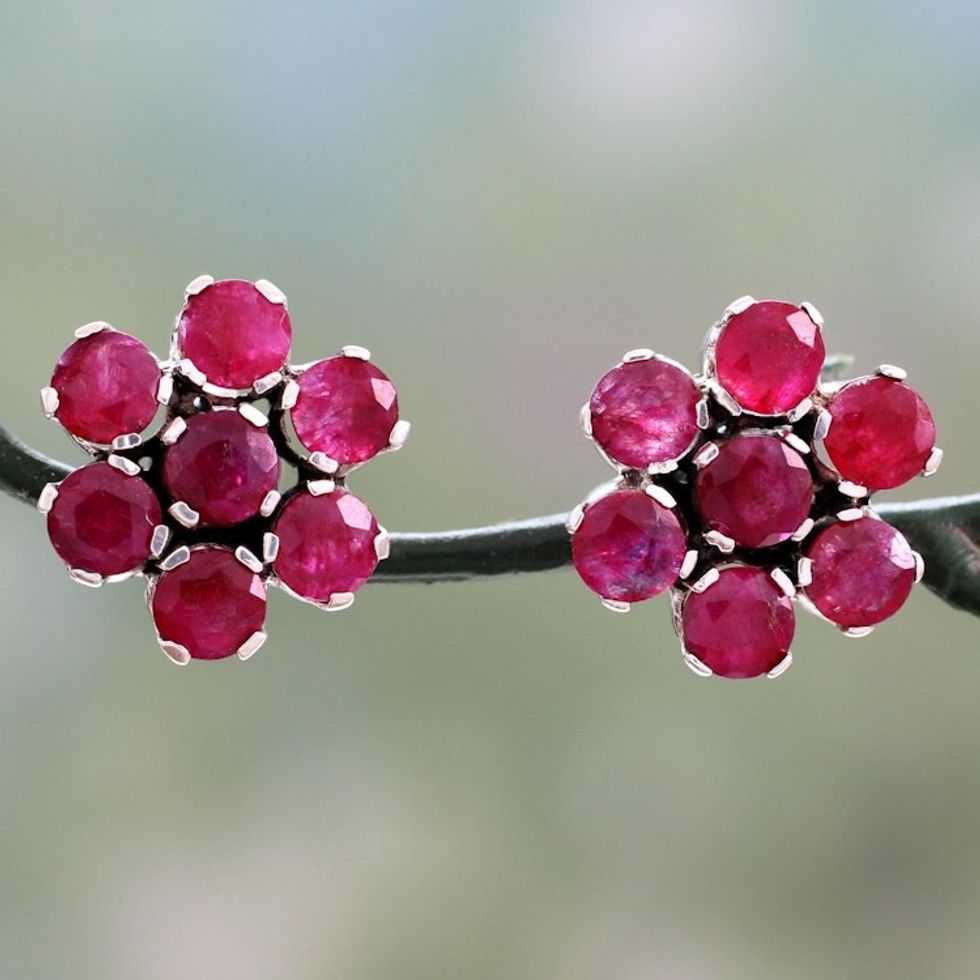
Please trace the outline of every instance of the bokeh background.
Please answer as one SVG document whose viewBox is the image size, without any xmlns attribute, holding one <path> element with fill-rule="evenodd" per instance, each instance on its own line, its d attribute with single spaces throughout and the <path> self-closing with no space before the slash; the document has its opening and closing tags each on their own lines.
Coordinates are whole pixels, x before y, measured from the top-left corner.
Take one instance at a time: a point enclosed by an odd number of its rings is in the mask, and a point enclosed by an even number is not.
<svg viewBox="0 0 980 980">
<path fill-rule="evenodd" d="M 0 383 L 3 421 L 34 445 L 78 463 L 82 454 L 40 415 L 36 394 L 77 323 L 106 318 L 162 350 L 185 283 L 198 274 L 271 278 L 289 293 L 301 362 L 354 342 L 369 346 L 400 387 L 404 413 L 416 426 L 408 448 L 361 471 L 351 483 L 392 530 L 449 528 L 569 508 L 608 474 L 577 428 L 577 411 L 595 379 L 629 347 L 648 346 L 693 365 L 704 330 L 736 295 L 813 299 L 826 315 L 829 347 L 855 353 L 859 371 L 885 361 L 907 365 L 936 412 L 948 461 L 940 475 L 892 498 L 975 491 L 980 485 L 975 406 L 980 298 L 980 7 L 964 0 L 940 5 L 812 0 L 564 0 L 397 3 L 11 2 L 0 13 Z M 271 596 L 270 642 L 253 661 L 176 669 L 155 649 L 138 582 L 92 592 L 70 584 L 30 509 L 5 497 L 0 500 L 0 976 L 15 978 L 455 980 L 971 977 L 980 973 L 980 624 L 919 589 L 903 616 L 857 644 L 803 618 L 792 671 L 776 683 L 699 681 L 681 665 L 664 599 L 615 618 L 569 572 L 459 586 L 368 586 L 350 613 L 327 617 L 278 593 Z"/>
</svg>

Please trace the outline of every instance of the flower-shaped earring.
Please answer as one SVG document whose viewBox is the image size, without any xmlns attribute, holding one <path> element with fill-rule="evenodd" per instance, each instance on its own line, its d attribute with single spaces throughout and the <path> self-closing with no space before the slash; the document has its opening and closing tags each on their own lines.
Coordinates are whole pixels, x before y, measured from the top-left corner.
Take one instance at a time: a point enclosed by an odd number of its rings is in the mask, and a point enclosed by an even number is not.
<svg viewBox="0 0 980 980">
<path fill-rule="evenodd" d="M 396 389 L 361 347 L 344 347 L 340 355 L 302 367 L 287 364 L 293 333 L 284 293 L 267 281 L 224 280 L 201 276 L 189 285 L 174 329 L 169 360 L 158 361 L 140 341 L 99 321 L 77 329 L 75 342 L 60 357 L 49 386 L 42 390 L 42 407 L 96 460 L 43 490 L 37 506 L 47 518 L 50 541 L 76 581 L 91 587 L 141 574 L 147 578 L 147 599 L 161 649 L 176 663 L 253 655 L 264 642 L 267 583 L 328 610 L 346 609 L 388 551 L 388 537 L 364 503 L 345 489 L 347 474 L 379 453 L 401 448 L 410 425 L 399 417 Z M 283 461 L 297 469 L 297 483 L 280 493 Z"/>
<path fill-rule="evenodd" d="M 820 383 L 825 354 L 820 313 L 812 306 L 742 298 L 731 305 L 706 336 L 702 372 L 696 378 L 679 365 L 646 349 L 632 351 L 599 381 L 581 415 L 582 428 L 619 475 L 615 482 L 599 488 L 569 516 L 573 561 L 580 576 L 610 610 L 628 611 L 632 604 L 671 590 L 673 617 L 686 663 L 698 674 L 730 677 L 777 676 L 791 664 L 790 645 L 795 631 L 794 598 L 850 636 L 862 636 L 899 610 L 923 572 L 922 560 L 902 535 L 870 509 L 870 494 L 937 471 L 941 458 L 929 409 L 898 368 L 883 364 L 874 375 L 845 383 Z"/>
</svg>

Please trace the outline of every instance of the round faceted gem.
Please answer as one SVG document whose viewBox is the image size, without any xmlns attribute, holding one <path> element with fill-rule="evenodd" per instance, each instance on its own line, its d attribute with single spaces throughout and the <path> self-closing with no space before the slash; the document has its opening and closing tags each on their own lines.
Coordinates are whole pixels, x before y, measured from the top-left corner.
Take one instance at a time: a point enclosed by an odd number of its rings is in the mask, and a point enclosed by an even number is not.
<svg viewBox="0 0 980 980">
<path fill-rule="evenodd" d="M 916 579 L 916 560 L 914 552 L 902 534 L 886 522 L 869 517 L 854 521 L 833 523 L 819 533 L 807 549 L 806 556 L 812 561 L 812 583 L 805 588 L 805 593 L 817 609 L 830 621 L 845 628 L 874 626 L 897 613 L 909 596 Z"/>
<path fill-rule="evenodd" d="M 795 618 L 792 602 L 763 568 L 739 565 L 721 569 L 719 579 L 704 591 L 690 593 L 684 603 L 681 618 L 681 631 L 683 647 L 717 675 L 729 678 L 749 678 L 768 673 L 781 663 L 789 651 L 795 630 Z"/>
<path fill-rule="evenodd" d="M 314 363 L 300 377 L 297 401 L 291 413 L 292 422 L 298 439 L 310 452 L 320 452 L 341 464 L 363 463 L 388 447 L 391 431 L 399 417 L 396 388 L 384 373 L 368 361 L 356 357 L 338 356 Z"/>
<path fill-rule="evenodd" d="M 842 478 L 871 490 L 891 489 L 905 483 L 922 472 L 935 446 L 936 432 L 932 415 L 926 403 L 916 391 L 900 381 L 885 377 L 870 377 L 852 382 L 841 389 L 833 398 L 828 408 L 832 421 L 824 442 L 828 456 Z"/>
<path fill-rule="evenodd" d="M 572 538 L 572 555 L 575 568 L 586 585 L 603 598 L 623 602 L 636 602 L 658 595 L 673 585 L 677 579 L 687 551 L 685 535 L 676 514 L 640 490 L 622 489 L 608 494 L 586 507 L 583 518 Z"/>
<path fill-rule="evenodd" d="M 761 415 L 780 415 L 789 412 L 815 391 L 825 357 L 825 348 L 820 328 L 803 309 L 790 303 L 774 301 L 755 302 L 742 312 L 732 315 L 723 326 L 715 346 L 715 363 L 718 382 L 744 410 Z"/>
<path fill-rule="evenodd" d="M 626 362 L 612 369 L 597 383 L 590 400 L 592 433 L 597 443 L 611 459 L 627 467 L 644 468 L 651 464 L 679 459 L 691 446 L 698 436 L 697 405 L 702 395 L 690 374 L 671 362 L 655 357 L 649 359 Z"/>
<path fill-rule="evenodd" d="M 813 478 L 802 456 L 779 437 L 760 433 L 738 435 L 719 446 L 718 455 L 698 472 L 696 486 L 697 507 L 706 524 L 746 548 L 764 548 L 788 540 L 806 520 L 814 501 Z"/>
<path fill-rule="evenodd" d="M 282 584 L 301 597 L 316 602 L 326 602 L 335 594 L 356 592 L 372 575 L 378 562 L 375 542 L 380 528 L 368 507 L 356 496 L 341 489 L 317 496 L 307 492 L 296 495 L 285 504 L 273 527 L 280 543 L 273 568 Z"/>
<path fill-rule="evenodd" d="M 153 590 L 150 610 L 160 639 L 183 646 L 193 659 L 216 660 L 232 655 L 256 633 L 262 631 L 266 612 L 266 588 L 260 577 L 237 560 L 232 552 L 219 547 L 210 546 L 192 551 L 188 561 L 161 574 Z"/>
<path fill-rule="evenodd" d="M 54 415 L 69 433 L 81 439 L 102 445 L 109 445 L 118 436 L 141 432 L 150 423 L 157 411 L 157 394 L 161 372 L 155 358 L 139 340 L 127 334 L 110 329 L 104 329 L 74 341 L 58 360 L 50 385 L 58 394 L 58 407 Z"/>
<path fill-rule="evenodd" d="M 219 409 L 190 417 L 186 421 L 186 429 L 166 453 L 163 470 L 164 483 L 173 501 L 182 501 L 199 514 L 201 524 L 211 526 L 231 526 L 257 514 L 267 494 L 277 488 L 280 471 L 280 462 L 275 445 L 266 430 L 251 423 L 236 411 Z"/>
<path fill-rule="evenodd" d="M 62 559 L 73 569 L 94 573 L 107 577 L 127 573 L 139 568 L 150 558 L 153 530 L 162 521 L 162 510 L 156 495 L 142 478 L 125 474 L 107 463 L 99 462 L 75 470 L 58 485 L 58 494 L 47 516 L 48 533 L 53 547 Z"/>
<path fill-rule="evenodd" d="M 248 389 L 258 380 L 281 369 L 289 352 L 292 334 L 290 318 L 284 302 L 272 302 L 251 282 L 244 280 L 222 280 L 188 297 L 177 323 L 177 344 L 180 356 L 188 359 L 206 376 L 209 384 L 230 389 Z"/>
</svg>

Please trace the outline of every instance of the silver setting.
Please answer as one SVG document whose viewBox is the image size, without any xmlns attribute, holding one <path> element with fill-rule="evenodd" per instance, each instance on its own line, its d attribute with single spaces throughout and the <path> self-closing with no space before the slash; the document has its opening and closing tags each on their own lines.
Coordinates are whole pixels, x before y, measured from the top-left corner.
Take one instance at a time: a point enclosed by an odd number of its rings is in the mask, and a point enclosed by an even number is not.
<svg viewBox="0 0 980 980">
<path fill-rule="evenodd" d="M 703 468 L 715 460 L 720 455 L 720 449 L 717 443 L 709 442 L 702 447 L 693 458 L 694 465 L 699 469 Z"/>
<path fill-rule="evenodd" d="M 745 295 L 729 303 L 725 309 L 724 314 L 726 319 L 743 312 L 756 303 L 755 298 L 750 295 Z"/>
<path fill-rule="evenodd" d="M 830 430 L 833 418 L 829 410 L 824 408 L 818 414 L 814 430 L 814 440 L 821 441 L 825 440 Z"/>
<path fill-rule="evenodd" d="M 193 384 L 198 387 L 203 388 L 207 387 L 207 378 L 203 371 L 197 368 L 189 358 L 184 358 L 177 364 L 177 369 Z"/>
<path fill-rule="evenodd" d="M 114 330 L 109 323 L 102 321 L 94 321 L 78 327 L 74 332 L 74 336 L 78 339 L 83 339 L 95 335 L 104 331 L 109 331 Z"/>
<path fill-rule="evenodd" d="M 713 676 L 713 671 L 697 657 L 682 646 L 682 659 L 686 666 L 699 677 L 709 677 Z"/>
<path fill-rule="evenodd" d="M 822 328 L 825 321 L 823 316 L 815 305 L 808 301 L 804 301 L 800 303 L 800 307 L 810 318 L 817 327 Z"/>
<path fill-rule="evenodd" d="M 379 526 L 379 530 L 374 539 L 374 547 L 376 555 L 379 561 L 386 560 L 390 554 L 390 539 L 388 531 L 384 528 Z"/>
<path fill-rule="evenodd" d="M 858 639 L 865 637 L 871 634 L 874 630 L 874 626 L 860 626 L 858 627 L 839 628 L 839 630 L 845 637 Z"/>
<path fill-rule="evenodd" d="M 125 457 L 113 453 L 109 455 L 106 461 L 109 465 L 129 476 L 138 476 L 141 472 L 140 466 L 135 462 Z"/>
<path fill-rule="evenodd" d="M 287 306 L 287 299 L 285 293 L 278 287 L 270 281 L 266 279 L 259 279 L 254 282 L 255 288 L 271 303 Z"/>
<path fill-rule="evenodd" d="M 333 474 L 337 472 L 339 465 L 337 461 L 327 456 L 325 453 L 317 451 L 310 454 L 308 461 L 311 466 L 327 474 Z"/>
<path fill-rule="evenodd" d="M 677 503 L 672 494 L 665 488 L 655 483 L 651 483 L 645 488 L 644 493 L 662 506 L 668 509 L 676 509 Z"/>
<path fill-rule="evenodd" d="M 665 475 L 673 472 L 677 470 L 679 465 L 677 460 L 667 460 L 649 464 L 647 468 L 647 473 L 652 476 Z"/>
<path fill-rule="evenodd" d="M 37 509 L 41 515 L 47 515 L 51 510 L 58 495 L 59 489 L 59 484 L 55 483 L 48 483 L 43 488 L 37 500 Z"/>
<path fill-rule="evenodd" d="M 915 583 L 917 584 L 921 582 L 924 576 L 925 570 L 925 565 L 923 557 L 918 551 L 913 551 L 913 555 L 915 564 Z"/>
<path fill-rule="evenodd" d="M 94 572 L 69 567 L 68 571 L 69 577 L 75 582 L 81 585 L 92 588 L 97 588 L 102 586 L 105 580 L 101 574 Z"/>
<path fill-rule="evenodd" d="M 700 430 L 705 430 L 711 427 L 711 417 L 709 403 L 706 398 L 701 398 L 698 402 L 696 406 L 697 425 Z"/>
<path fill-rule="evenodd" d="M 350 592 L 332 593 L 324 606 L 327 611 L 342 611 L 350 607 L 353 603 L 355 598 L 354 593 Z"/>
<path fill-rule="evenodd" d="M 259 379 L 254 383 L 253 390 L 258 395 L 262 395 L 280 384 L 283 380 L 283 374 L 278 371 L 269 374 Z"/>
<path fill-rule="evenodd" d="M 165 572 L 170 571 L 176 568 L 190 560 L 191 554 L 190 548 L 185 545 L 176 549 L 160 562 L 160 569 Z"/>
<path fill-rule="evenodd" d="M 56 389 L 50 386 L 40 389 L 40 396 L 43 414 L 48 418 L 53 418 L 59 407 L 60 403 L 59 395 Z"/>
<path fill-rule="evenodd" d="M 167 509 L 170 514 L 179 524 L 188 529 L 192 529 L 196 527 L 200 520 L 200 514 L 183 501 L 176 501 Z"/>
<path fill-rule="evenodd" d="M 790 430 L 781 434 L 783 441 L 801 455 L 806 456 L 810 454 L 810 446 L 800 437 Z"/>
<path fill-rule="evenodd" d="M 585 436 L 589 438 L 593 437 L 591 407 L 590 403 L 586 403 L 580 410 L 579 419 L 581 429 Z"/>
<path fill-rule="evenodd" d="M 162 555 L 170 540 L 171 536 L 171 531 L 168 526 L 161 524 L 155 526 L 152 534 L 150 550 L 152 558 L 158 559 Z"/>
<path fill-rule="evenodd" d="M 720 570 L 714 567 L 709 569 L 691 586 L 691 590 L 696 593 L 703 593 L 713 586 L 720 578 Z"/>
<path fill-rule="evenodd" d="M 791 540 L 795 542 L 802 542 L 811 532 L 815 525 L 815 521 L 811 518 L 807 517 L 804 521 L 791 537 Z"/>
<path fill-rule="evenodd" d="M 371 357 L 371 353 L 367 348 L 356 345 L 345 345 L 341 350 L 341 355 L 345 357 L 357 359 L 365 361 L 369 361 Z"/>
<path fill-rule="evenodd" d="M 388 448 L 393 451 L 401 448 L 406 442 L 410 432 L 411 426 L 410 422 L 404 419 L 399 419 L 393 426 L 389 435 L 389 441 Z"/>
<path fill-rule="evenodd" d="M 860 507 L 854 507 L 838 511 L 835 517 L 842 522 L 851 522 L 859 520 L 865 516 L 865 510 Z"/>
<path fill-rule="evenodd" d="M 114 438 L 111 445 L 112 450 L 130 450 L 142 445 L 142 438 L 140 434 L 136 433 L 128 433 Z"/>
<path fill-rule="evenodd" d="M 295 379 L 291 378 L 287 380 L 282 393 L 281 402 L 283 409 L 289 410 L 295 407 L 300 391 L 299 383 Z"/>
<path fill-rule="evenodd" d="M 240 660 L 245 661 L 251 658 L 263 645 L 267 639 L 267 633 L 263 631 L 256 631 L 239 647 L 236 653 Z"/>
<path fill-rule="evenodd" d="M 315 497 L 326 495 L 334 492 L 336 488 L 336 484 L 333 480 L 325 479 L 320 480 L 312 480 L 307 482 L 306 486 L 309 493 Z"/>
<path fill-rule="evenodd" d="M 174 384 L 172 375 L 169 373 L 162 373 L 158 385 L 156 398 L 158 402 L 163 405 L 168 405 L 172 397 Z"/>
<path fill-rule="evenodd" d="M 774 679 L 786 672 L 792 664 L 793 660 L 792 653 L 788 651 L 782 661 L 769 671 L 766 675 L 769 679 Z"/>
<path fill-rule="evenodd" d="M 791 423 L 796 423 L 813 410 L 814 404 L 812 398 L 808 397 L 803 400 L 787 414 L 787 420 Z"/>
<path fill-rule="evenodd" d="M 704 533 L 703 537 L 705 542 L 716 549 L 723 554 L 730 554 L 734 551 L 736 544 L 735 540 L 719 531 L 713 529 Z"/>
<path fill-rule="evenodd" d="M 174 444 L 183 434 L 187 428 L 187 424 L 184 418 L 177 416 L 164 429 L 160 435 L 160 441 L 165 445 L 169 446 Z"/>
<path fill-rule="evenodd" d="M 623 614 L 630 612 L 632 605 L 628 602 L 601 597 L 600 600 L 602 606 L 611 611 L 616 613 Z"/>
<path fill-rule="evenodd" d="M 279 536 L 272 532 L 266 532 L 263 536 L 263 560 L 267 563 L 271 563 L 276 559 L 279 549 Z"/>
<path fill-rule="evenodd" d="M 270 490 L 266 495 L 260 506 L 260 515 L 267 518 L 273 513 L 278 506 L 281 500 L 281 493 L 277 490 Z"/>
<path fill-rule="evenodd" d="M 730 393 L 715 380 L 711 381 L 711 390 L 716 400 L 728 413 L 734 417 L 740 417 L 743 411 L 741 406 Z"/>
<path fill-rule="evenodd" d="M 624 354 L 622 359 L 622 363 L 631 363 L 641 361 L 650 360 L 655 356 L 655 352 L 651 349 L 647 348 L 637 348 L 629 351 Z"/>
<path fill-rule="evenodd" d="M 695 570 L 699 559 L 699 551 L 692 549 L 686 553 L 679 572 L 679 580 L 687 580 Z"/>
<path fill-rule="evenodd" d="M 785 596 L 791 599 L 795 598 L 796 594 L 796 588 L 788 575 L 782 568 L 776 567 L 769 573 L 770 577 L 781 590 Z"/>
<path fill-rule="evenodd" d="M 942 448 L 934 447 L 923 469 L 922 474 L 925 477 L 931 477 L 938 471 L 942 463 L 944 454 Z"/>
<path fill-rule="evenodd" d="M 889 364 L 882 364 L 877 367 L 875 371 L 875 375 L 898 381 L 903 381 L 908 377 L 908 373 L 904 368 Z"/>
<path fill-rule="evenodd" d="M 267 416 L 252 404 L 248 403 L 243 403 L 238 406 L 238 413 L 247 421 L 257 428 L 262 428 L 268 426 L 269 420 Z"/>
<path fill-rule="evenodd" d="M 797 567 L 797 579 L 800 588 L 806 588 L 812 584 L 813 578 L 813 560 L 807 557 L 801 557 L 798 562 Z"/>
<path fill-rule="evenodd" d="M 244 546 L 238 546 L 234 553 L 235 558 L 244 566 L 257 574 L 261 574 L 264 570 L 263 562 L 257 558 L 251 550 Z"/>
<path fill-rule="evenodd" d="M 175 664 L 179 666 L 185 666 L 191 662 L 191 656 L 187 648 L 176 642 L 158 638 L 158 644 L 163 653 Z"/>
<path fill-rule="evenodd" d="M 215 280 L 213 276 L 205 274 L 197 277 L 187 284 L 184 291 L 186 298 L 197 295 L 210 286 L 214 284 Z"/>
<path fill-rule="evenodd" d="M 838 482 L 839 492 L 844 496 L 853 499 L 859 499 L 867 497 L 869 493 L 867 488 L 859 484 L 850 481 L 842 480 Z"/>
<path fill-rule="evenodd" d="M 581 503 L 571 510 L 566 522 L 566 528 L 570 534 L 574 534 L 580 526 L 584 518 L 584 506 Z"/>
</svg>

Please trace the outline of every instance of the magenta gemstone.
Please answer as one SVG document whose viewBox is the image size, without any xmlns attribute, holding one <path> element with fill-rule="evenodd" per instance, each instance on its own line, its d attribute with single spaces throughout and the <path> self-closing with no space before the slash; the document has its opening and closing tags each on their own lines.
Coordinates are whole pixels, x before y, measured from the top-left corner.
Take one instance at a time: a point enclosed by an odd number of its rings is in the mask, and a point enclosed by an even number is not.
<svg viewBox="0 0 980 980">
<path fill-rule="evenodd" d="M 624 363 L 612 369 L 599 380 L 590 398 L 592 434 L 597 443 L 610 458 L 626 467 L 643 469 L 653 463 L 676 460 L 688 451 L 698 436 L 697 405 L 702 395 L 690 374 L 667 360 L 655 358 Z"/>
<path fill-rule="evenodd" d="M 735 540 L 737 544 L 747 548 L 764 548 L 788 540 L 800 527 L 808 516 L 814 500 L 813 478 L 802 456 L 777 436 L 754 433 L 739 435 L 720 445 L 718 456 L 697 472 L 696 495 L 698 510 L 709 527 Z"/>
<path fill-rule="evenodd" d="M 575 568 L 586 585 L 603 598 L 624 602 L 637 602 L 660 594 L 673 585 L 677 579 L 687 551 L 685 534 L 675 513 L 639 490 L 623 489 L 608 494 L 586 507 L 582 521 L 572 536 L 572 555 Z"/>
<path fill-rule="evenodd" d="M 900 381 L 884 377 L 870 377 L 855 381 L 842 388 L 833 398 L 829 406 L 831 425 L 824 443 L 829 458 L 842 478 L 871 490 L 891 489 L 903 484 L 922 472 L 935 446 L 936 430 L 932 415 L 926 403 L 916 391 Z"/>
<path fill-rule="evenodd" d="M 803 590 L 816 608 L 830 621 L 844 628 L 872 627 L 897 613 L 909 596 L 916 579 L 916 560 L 914 552 L 903 535 L 886 522 L 868 516 L 854 521 L 833 523 L 818 533 L 807 549 L 806 555 L 812 562 L 812 582 Z"/>
<path fill-rule="evenodd" d="M 684 647 L 717 675 L 732 679 L 753 677 L 768 673 L 781 663 L 789 651 L 795 630 L 795 619 L 792 602 L 763 568 L 738 565 L 722 569 L 718 580 L 702 593 L 692 592 L 685 599 L 681 619 L 681 634 Z"/>
<path fill-rule="evenodd" d="M 291 412 L 292 422 L 299 440 L 309 452 L 320 452 L 341 464 L 364 463 L 388 446 L 391 432 L 399 417 L 397 391 L 386 375 L 370 362 L 356 357 L 337 356 L 313 364 L 300 376 L 298 398 Z"/>
<path fill-rule="evenodd" d="M 94 573 L 107 577 L 130 572 L 139 568 L 150 558 L 153 530 L 162 521 L 162 510 L 156 495 L 141 477 L 128 475 L 104 462 L 97 462 L 74 471 L 59 484 L 57 496 L 47 517 L 48 535 L 57 553 L 71 568 Z"/>
<path fill-rule="evenodd" d="M 289 353 L 292 335 L 291 322 L 285 303 L 269 301 L 252 282 L 244 280 L 222 280 L 187 298 L 177 323 L 177 344 L 180 356 L 188 359 L 205 374 L 209 383 L 227 389 L 242 390 L 250 388 L 258 380 L 281 369 Z"/>
<path fill-rule="evenodd" d="M 356 592 L 372 575 L 378 562 L 375 543 L 380 528 L 368 507 L 357 496 L 338 488 L 333 492 L 316 496 L 307 492 L 297 494 L 285 504 L 273 527 L 280 543 L 273 568 L 281 583 L 301 597 L 316 602 L 327 602 L 332 594 Z"/>
<path fill-rule="evenodd" d="M 117 436 L 142 432 L 156 414 L 160 369 L 153 355 L 139 340 L 127 334 L 110 329 L 103 329 L 71 344 L 59 358 L 50 384 L 58 393 L 59 403 L 55 416 L 67 431 L 78 438 L 101 445 L 109 445 Z"/>
<path fill-rule="evenodd" d="M 235 653 L 252 636 L 263 629 L 266 609 L 266 588 L 259 575 L 247 568 L 236 559 L 233 553 L 223 548 L 210 546 L 192 551 L 187 562 L 161 574 L 152 593 L 151 612 L 160 639 L 179 644 L 189 651 L 191 658 L 209 660 L 221 659 Z"/>
<path fill-rule="evenodd" d="M 825 358 L 825 348 L 820 328 L 803 309 L 790 303 L 775 301 L 755 302 L 742 312 L 732 315 L 723 326 L 715 347 L 716 371 L 718 382 L 744 410 L 761 415 L 781 415 L 789 412 L 815 391 Z"/>
<path fill-rule="evenodd" d="M 256 426 L 233 410 L 219 409 L 192 416 L 186 420 L 187 428 L 166 452 L 163 469 L 164 482 L 173 501 L 182 501 L 200 514 L 200 524 L 210 526 L 231 526 L 256 515 L 268 493 L 277 488 L 280 471 L 280 463 L 276 447 L 265 428 Z"/>
</svg>

